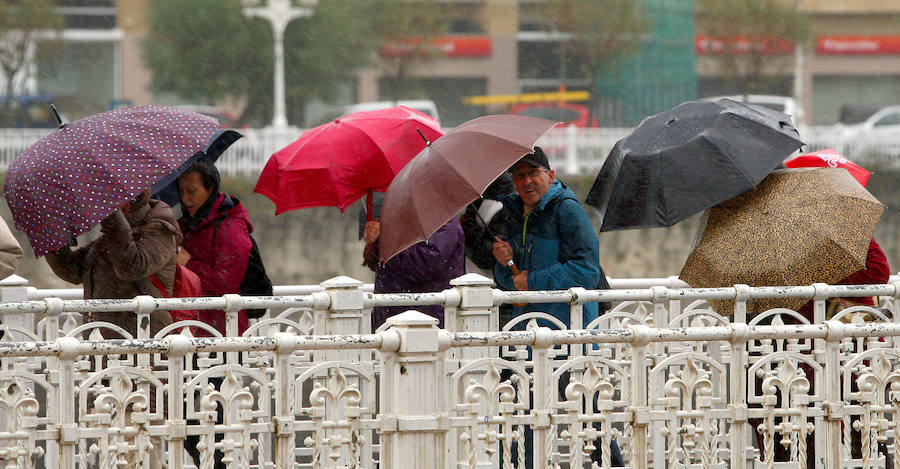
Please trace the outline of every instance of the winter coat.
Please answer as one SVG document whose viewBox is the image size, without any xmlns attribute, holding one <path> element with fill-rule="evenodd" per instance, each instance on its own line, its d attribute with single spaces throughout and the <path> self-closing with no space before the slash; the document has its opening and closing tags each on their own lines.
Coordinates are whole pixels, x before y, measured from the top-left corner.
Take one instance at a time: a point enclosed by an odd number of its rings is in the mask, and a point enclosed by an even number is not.
<svg viewBox="0 0 900 469">
<path fill-rule="evenodd" d="M 115 240 L 105 235 L 74 251 L 66 247 L 45 256 L 52 270 L 62 279 L 69 282 L 83 285 L 84 299 L 131 299 L 138 295 L 163 296 L 149 277 L 154 274 L 165 287 L 167 295 L 171 296 L 174 282 L 176 249 L 182 240 L 182 236 L 170 207 L 162 201 L 151 199 L 149 203 L 131 211 L 125 216 L 130 226 L 131 236 L 123 241 Z M 119 326 L 136 337 L 136 318 L 132 312 L 96 312 L 91 314 L 88 320 L 110 322 Z M 153 311 L 150 316 L 151 335 L 157 334 L 162 328 L 171 323 L 171 314 L 167 311 Z"/>
<path fill-rule="evenodd" d="M 882 250 L 876 241 L 872 238 L 869 245 L 867 253 L 866 264 L 864 268 L 852 274 L 846 278 L 836 283 L 839 285 L 854 285 L 885 284 L 889 281 L 890 273 L 890 268 L 886 257 Z M 814 319 L 814 301 L 809 301 L 797 311 L 812 322 Z M 853 297 L 852 300 L 868 306 L 874 306 L 875 304 L 873 297 Z"/>
<path fill-rule="evenodd" d="M 183 248 L 192 256 L 185 266 L 200 277 L 203 296 L 220 296 L 230 293 L 240 293 L 240 286 L 246 272 L 252 245 L 250 237 L 253 228 L 247 211 L 237 198 L 219 193 L 218 198 L 211 207 L 207 216 L 194 227 L 189 229 L 183 216 L 179 222 L 184 234 Z M 211 325 L 224 334 L 225 330 L 225 312 L 220 310 L 201 310 L 198 316 L 199 320 Z M 246 311 L 241 310 L 238 315 L 238 331 L 241 335 L 249 327 Z M 209 334 L 200 331 L 197 336 L 204 336 Z"/>
<path fill-rule="evenodd" d="M 384 264 L 378 263 L 377 243 L 369 244 L 365 252 L 366 264 L 376 272 L 374 293 L 409 293 L 438 292 L 450 287 L 450 280 L 464 274 L 464 236 L 459 221 L 454 218 L 445 224 L 426 241 L 415 244 L 397 254 Z M 373 309 L 373 330 L 385 322 L 387 318 L 413 308 L 440 320 L 440 327 L 443 327 L 443 307 L 438 305 L 378 307 Z"/>
<path fill-rule="evenodd" d="M 503 197 L 501 201 L 509 214 L 506 232 L 499 237 L 510 243 L 513 253 L 513 261 L 521 271 L 528 271 L 528 285 L 530 290 L 565 290 L 572 287 L 591 289 L 608 286 L 599 263 L 599 242 L 589 218 L 571 190 L 560 181 L 554 180 L 548 191 L 540 200 L 533 211 L 525 216 L 523 201 L 517 193 Z M 565 303 L 537 303 L 513 308 L 513 317 L 532 311 L 541 311 L 551 314 L 569 327 L 570 305 Z M 516 290 L 511 270 L 507 265 L 494 264 L 494 277 L 499 287 L 504 290 Z M 585 303 L 583 309 L 583 327 L 598 316 L 598 303 Z M 547 321 L 539 321 L 539 325 L 553 327 Z"/>
<path fill-rule="evenodd" d="M 13 274 L 18 263 L 23 256 L 23 251 L 20 245 L 4 220 L 0 219 L 0 280 Z"/>
</svg>

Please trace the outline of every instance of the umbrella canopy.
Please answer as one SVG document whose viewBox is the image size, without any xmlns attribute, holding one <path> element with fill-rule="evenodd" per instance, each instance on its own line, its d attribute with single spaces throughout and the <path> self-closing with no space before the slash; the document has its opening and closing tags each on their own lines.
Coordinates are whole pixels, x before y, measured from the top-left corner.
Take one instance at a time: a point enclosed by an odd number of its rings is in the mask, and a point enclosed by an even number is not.
<svg viewBox="0 0 900 469">
<path fill-rule="evenodd" d="M 838 153 L 833 149 L 827 149 L 797 156 L 789 160 L 784 163 L 787 168 L 822 167 L 845 168 L 864 188 L 867 185 L 871 172 L 862 167 L 857 165 Z"/>
<path fill-rule="evenodd" d="M 435 140 L 443 134 L 438 121 L 428 115 L 403 106 L 383 110 L 356 112 L 306 131 L 294 142 L 272 155 L 261 174 L 254 191 L 267 197 L 274 202 L 276 215 L 291 210 L 311 207 L 334 206 L 343 211 L 365 194 L 375 191 L 385 191 L 397 173 L 430 141 Z"/>
<path fill-rule="evenodd" d="M 68 244 L 72 238 L 84 233 L 162 177 L 176 169 L 186 160 L 206 145 L 218 126 L 216 119 L 201 114 L 166 106 L 135 106 L 105 112 L 64 125 L 60 129 L 31 145 L 10 165 L 5 182 L 5 194 L 16 228 L 26 233 L 37 257 Z"/>
<path fill-rule="evenodd" d="M 427 147 L 398 174 L 387 190 L 381 213 L 380 256 L 384 262 L 414 243 L 427 239 L 468 204 L 478 198 L 494 180 L 523 156 L 532 151 L 537 140 L 558 123 L 550 120 L 513 115 L 490 115 L 471 120 L 451 130 Z"/>
<path fill-rule="evenodd" d="M 603 219 L 600 231 L 670 226 L 727 199 L 753 188 L 789 155 L 803 145 L 788 115 L 759 106 L 722 99 L 715 102 L 686 102 L 670 110 L 647 118 L 629 135 L 616 143 L 603 165 L 586 199 L 586 203 L 599 211 Z"/>
<path fill-rule="evenodd" d="M 834 283 L 863 268 L 872 234 L 885 207 L 853 179 L 847 171 L 830 168 L 774 171 L 757 188 L 715 206 L 709 211 L 707 223 L 697 244 L 689 256 L 679 277 L 693 287 L 721 287 L 743 284 L 754 286 L 783 286 L 808 285 L 817 282 Z M 798 308 L 808 300 L 804 298 L 752 299 L 747 303 L 748 313 L 758 313 L 775 307 Z M 711 301 L 711 305 L 718 313 L 727 314 L 733 311 L 733 301 Z"/>
<path fill-rule="evenodd" d="M 165 202 L 170 206 L 174 206 L 180 202 L 180 199 L 177 187 L 177 179 L 196 161 L 202 158 L 213 164 L 225 150 L 234 142 L 243 137 L 243 134 L 233 130 L 217 130 L 203 150 L 194 154 L 174 171 L 153 184 L 151 188 L 151 197 L 156 198 Z"/>
</svg>

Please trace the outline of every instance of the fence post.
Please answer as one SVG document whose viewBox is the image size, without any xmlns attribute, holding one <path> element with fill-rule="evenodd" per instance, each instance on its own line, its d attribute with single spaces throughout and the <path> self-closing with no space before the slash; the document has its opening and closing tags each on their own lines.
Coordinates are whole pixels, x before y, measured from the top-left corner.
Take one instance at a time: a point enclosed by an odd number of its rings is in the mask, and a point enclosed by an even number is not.
<svg viewBox="0 0 900 469">
<path fill-rule="evenodd" d="M 578 135 L 577 128 L 573 125 L 565 127 L 566 137 L 566 170 L 567 174 L 575 175 L 580 173 L 580 169 L 578 163 Z"/>
<path fill-rule="evenodd" d="M 364 324 L 362 311 L 364 307 L 365 294 L 362 290 L 364 283 L 358 280 L 345 276 L 338 276 L 320 283 L 320 286 L 324 289 L 329 301 L 328 310 L 324 313 L 323 324 L 316 323 L 316 335 L 345 335 L 370 334 L 370 326 Z M 331 350 L 323 351 L 324 357 L 317 356 L 315 361 L 326 360 L 341 360 L 353 362 L 359 361 L 362 351 L 354 349 L 347 350 Z"/>
<path fill-rule="evenodd" d="M 79 340 L 73 337 L 63 337 L 55 340 L 59 347 L 57 357 L 59 364 L 60 379 L 58 385 L 58 399 L 59 421 L 56 426 L 59 433 L 59 467 L 66 469 L 76 469 L 76 449 L 79 439 L 79 428 L 75 418 L 76 401 L 74 371 L 74 361 L 77 357 L 77 351 Z"/>
<path fill-rule="evenodd" d="M 0 299 L 5 302 L 16 302 L 28 300 L 28 280 L 17 275 L 11 275 L 0 281 Z M 35 332 L 35 318 L 33 313 L 11 313 L 13 314 L 0 313 L 0 320 L 4 324 L 11 326 L 17 326 L 28 331 Z"/>
<path fill-rule="evenodd" d="M 166 423 L 167 431 L 166 438 L 168 442 L 168 468 L 173 469 L 183 469 L 184 453 L 187 423 L 184 414 L 184 402 L 186 398 L 184 392 L 184 369 L 185 355 L 192 350 L 189 339 L 185 336 L 180 334 L 173 334 L 166 337 L 170 344 L 167 356 L 168 360 L 167 407 L 167 418 Z"/>
<path fill-rule="evenodd" d="M 493 281 L 479 274 L 469 273 L 451 280 L 450 284 L 458 293 L 460 301 L 453 317 L 445 314 L 445 327 L 452 332 L 486 332 L 499 330 L 499 318 L 493 306 Z M 496 357 L 498 353 L 498 347 L 464 347 L 449 351 L 449 359 L 471 359 L 489 357 Z M 453 308 L 447 308 L 447 312 L 451 312 Z"/>
<path fill-rule="evenodd" d="M 841 433 L 844 414 L 843 401 L 840 388 L 841 384 L 840 341 L 847 336 L 843 322 L 830 320 L 825 322 L 828 332 L 825 339 L 824 362 L 824 392 L 825 400 L 823 404 L 826 411 L 825 419 L 826 429 L 826 434 L 824 438 L 825 454 L 814 453 L 816 467 L 841 467 L 840 456 Z M 823 439 L 821 433 L 823 432 L 814 433 L 816 442 Z M 861 451 L 867 451 L 868 448 L 863 447 Z M 814 451 L 820 447 L 815 447 Z"/>
<path fill-rule="evenodd" d="M 384 355 L 384 369 L 380 379 L 381 393 L 382 429 L 381 467 L 411 469 L 443 469 L 448 467 L 446 462 L 449 424 L 449 417 L 446 412 L 447 400 L 445 368 L 446 364 L 446 351 L 450 345 L 450 334 L 437 328 L 437 319 L 416 311 L 408 311 L 389 318 L 387 322 L 389 329 L 378 333 L 383 338 L 381 351 Z"/>
</svg>

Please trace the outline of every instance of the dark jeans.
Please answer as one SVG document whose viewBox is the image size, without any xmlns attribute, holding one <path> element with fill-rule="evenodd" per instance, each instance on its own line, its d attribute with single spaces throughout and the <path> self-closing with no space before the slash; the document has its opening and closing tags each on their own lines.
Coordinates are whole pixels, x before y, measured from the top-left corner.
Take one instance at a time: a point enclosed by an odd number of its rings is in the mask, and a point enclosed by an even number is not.
<svg viewBox="0 0 900 469">
<path fill-rule="evenodd" d="M 525 426 L 523 447 L 525 452 L 524 459 L 526 468 L 530 469 L 535 467 L 532 459 L 533 451 L 533 432 L 530 426 Z M 612 467 L 624 467 L 624 461 L 616 441 L 612 440 L 610 444 L 610 458 Z M 603 450 L 601 438 L 597 438 L 594 442 L 594 445 L 597 449 L 590 454 L 590 460 L 600 465 Z M 569 373 L 567 372 L 562 374 L 557 384 L 558 388 L 559 396 L 565 396 L 565 388 L 569 380 Z M 519 445 L 512 447 L 510 456 L 514 466 L 518 468 L 518 451 Z M 501 381 L 507 380 L 511 375 L 508 369 L 501 372 Z M 601 430 L 600 422 L 592 424 L 594 429 Z M 595 400 L 593 403 L 593 411 L 598 412 L 599 410 Z M 504 456 L 501 451 L 501 466 Z"/>
</svg>

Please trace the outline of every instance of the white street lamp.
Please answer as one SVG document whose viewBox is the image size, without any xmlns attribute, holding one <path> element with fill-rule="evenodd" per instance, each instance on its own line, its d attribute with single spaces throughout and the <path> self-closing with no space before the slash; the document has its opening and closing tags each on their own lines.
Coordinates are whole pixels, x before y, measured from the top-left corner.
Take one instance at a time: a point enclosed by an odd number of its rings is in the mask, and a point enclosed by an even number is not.
<svg viewBox="0 0 900 469">
<path fill-rule="evenodd" d="M 248 18 L 259 17 L 266 19 L 272 24 L 274 43 L 274 93 L 273 120 L 271 126 L 275 128 L 286 128 L 288 124 L 285 109 L 284 60 L 284 49 L 283 44 L 284 32 L 289 22 L 296 18 L 312 16 L 319 0 L 298 0 L 300 7 L 293 7 L 291 0 L 268 0 L 267 5 L 263 7 L 259 6 L 251 6 L 259 4 L 260 0 L 241 0 L 244 5 L 243 12 Z"/>
</svg>

